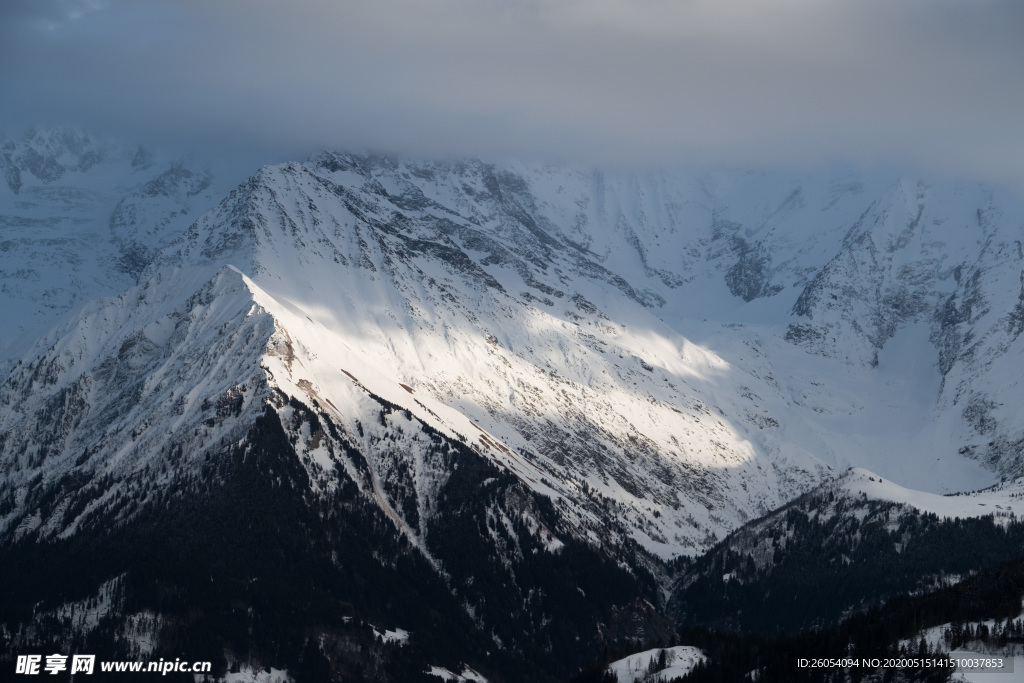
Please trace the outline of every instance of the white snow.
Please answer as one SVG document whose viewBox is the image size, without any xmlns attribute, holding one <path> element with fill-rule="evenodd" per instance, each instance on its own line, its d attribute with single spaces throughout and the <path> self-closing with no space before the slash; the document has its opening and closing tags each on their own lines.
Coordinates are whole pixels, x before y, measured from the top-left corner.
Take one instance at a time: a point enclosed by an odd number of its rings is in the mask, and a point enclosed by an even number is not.
<svg viewBox="0 0 1024 683">
<path fill-rule="evenodd" d="M 220 680 L 224 683 L 292 683 L 293 679 L 288 674 L 287 670 L 278 669 L 271 667 L 269 671 L 264 668 L 244 663 L 240 665 L 240 672 L 228 673 Z M 196 675 L 196 681 L 201 680 L 202 676 Z"/>
<path fill-rule="evenodd" d="M 125 268 L 123 250 L 141 247 L 151 256 L 181 233 L 191 222 L 213 207 L 242 176 L 216 159 L 183 159 L 179 153 L 148 152 L 124 141 L 98 138 L 73 129 L 57 128 L 31 131 L 22 136 L 5 140 L 5 151 L 13 160 L 35 152 L 65 167 L 57 179 L 41 178 L 24 169 L 19 175 L 21 183 L 16 194 L 0 180 L 0 308 L 4 313 L 4 332 L 0 336 L 0 361 L 16 355 L 57 322 L 75 314 L 82 305 L 95 298 L 115 295 L 135 283 L 134 271 Z"/>
<path fill-rule="evenodd" d="M 1006 522 L 1017 517 L 1024 509 L 1024 479 L 1019 479 L 981 491 L 945 496 L 906 488 L 862 468 L 854 468 L 842 476 L 837 483 L 844 490 L 853 495 L 863 494 L 870 499 L 890 501 L 909 505 L 923 512 L 933 513 L 942 518 L 974 518 L 992 515 L 997 522 Z"/>
<path fill-rule="evenodd" d="M 426 673 L 429 675 L 436 676 L 447 682 L 458 683 L 487 683 L 487 679 L 476 671 L 466 665 L 463 665 L 463 671 L 459 674 L 455 674 L 446 668 L 432 665 Z"/>
<path fill-rule="evenodd" d="M 380 639 L 385 643 L 395 643 L 401 645 L 406 644 L 411 633 L 401 628 L 390 630 L 379 631 L 377 628 L 373 627 L 373 631 L 376 637 Z"/>
<path fill-rule="evenodd" d="M 1024 213 L 1018 200 L 971 184 L 937 187 L 879 173 L 607 173 L 571 167 L 369 161 L 333 171 L 319 161 L 346 159 L 329 155 L 266 168 L 191 225 L 212 187 L 200 195 L 131 193 L 150 176 L 114 182 L 131 168 L 128 161 L 66 178 L 112 194 L 101 201 L 54 190 L 3 196 L 5 215 L 42 219 L 61 205 L 60 235 L 104 217 L 128 194 L 137 219 L 123 230 L 165 246 L 133 287 L 108 266 L 113 252 L 87 257 L 100 285 L 79 287 L 60 278 L 76 269 L 72 251 L 51 252 L 38 280 L 10 280 L 6 296 L 28 305 L 19 320 L 53 321 L 59 310 L 68 319 L 41 337 L 4 335 L 9 362 L 0 432 L 14 435 L 0 450 L 0 486 L 18 489 L 43 472 L 48 482 L 71 471 L 84 451 L 96 451 L 88 471 L 114 475 L 119 483 L 96 497 L 76 519 L 17 507 L 0 520 L 0 533 L 66 535 L 118 495 L 141 496 L 140 472 L 155 471 L 157 486 L 181 472 L 164 447 L 185 442 L 190 458 L 222 440 L 239 441 L 230 421 L 216 419 L 238 396 L 247 419 L 259 414 L 274 388 L 328 413 L 369 459 L 368 494 L 429 558 L 421 528 L 405 521 L 383 484 L 396 476 L 394 453 L 406 454 L 423 520 L 446 473 L 423 459 L 430 440 L 400 411 L 379 424 L 375 394 L 446 435 L 464 440 L 535 490 L 552 498 L 577 537 L 600 544 L 625 534 L 659 557 L 699 554 L 723 534 L 856 465 L 878 473 L 886 482 L 870 495 L 908 496 L 906 487 L 936 493 L 983 488 L 1020 469 L 1011 446 L 1022 436 L 1024 392 L 1018 363 L 1024 344 L 1012 335 L 1020 285 L 1016 229 Z M 336 467 L 357 478 L 354 467 L 306 430 L 295 436 L 315 490 L 330 490 Z M 89 412 L 68 416 L 58 449 L 37 463 L 42 410 L 63 393 L 86 402 Z M 950 300 L 964 312 L 975 289 L 983 300 L 971 305 L 973 330 L 943 328 L 935 317 Z M 727 280 L 743 262 L 755 291 L 750 302 L 730 291 Z M 912 494 L 919 505 L 963 515 L 964 502 Z M 936 339 L 961 343 L 942 373 Z M 813 327 L 810 341 L 786 341 L 790 323 Z M 9 275 L 25 254 L 10 247 L 0 257 Z M 565 541 L 534 525 L 546 548 L 555 552 Z M 51 228 L 18 219 L 14 237 Z M 122 407 L 123 381 L 137 382 L 137 398 Z M 68 300 L 48 309 L 42 293 L 55 288 Z M 501 201 L 487 189 L 493 177 L 506 182 Z M 81 298 L 123 292 L 72 311 Z M 806 316 L 793 313 L 802 298 L 816 301 Z M 536 231 L 517 219 L 513 204 L 529 214 Z M 1011 491 L 991 505 L 1013 506 Z"/>
<path fill-rule="evenodd" d="M 707 659 L 700 649 L 690 646 L 676 646 L 667 648 L 657 648 L 637 653 L 611 663 L 607 670 L 615 674 L 619 683 L 656 683 L 673 679 L 687 674 L 697 665 Z M 663 649 L 666 654 L 667 667 L 653 674 L 648 674 L 652 660 L 657 663 Z"/>
</svg>

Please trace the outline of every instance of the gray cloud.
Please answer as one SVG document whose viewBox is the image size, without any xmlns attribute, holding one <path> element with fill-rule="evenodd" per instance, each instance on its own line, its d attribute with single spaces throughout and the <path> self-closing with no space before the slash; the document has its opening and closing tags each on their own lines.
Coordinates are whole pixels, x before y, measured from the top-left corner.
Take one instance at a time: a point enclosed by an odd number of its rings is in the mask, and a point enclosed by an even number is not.
<svg viewBox="0 0 1024 683">
<path fill-rule="evenodd" d="M 0 9 L 0 85 L 8 127 L 39 121 L 80 121 L 86 126 L 188 144 L 262 149 L 273 155 L 297 156 L 321 145 L 383 148 L 422 154 L 473 154 L 563 158 L 611 163 L 794 164 L 830 162 L 910 164 L 1009 180 L 1024 178 L 1024 136 L 1020 120 L 1024 107 L 1024 4 L 1017 0 L 292 0 L 106 0 L 13 0 Z"/>
</svg>

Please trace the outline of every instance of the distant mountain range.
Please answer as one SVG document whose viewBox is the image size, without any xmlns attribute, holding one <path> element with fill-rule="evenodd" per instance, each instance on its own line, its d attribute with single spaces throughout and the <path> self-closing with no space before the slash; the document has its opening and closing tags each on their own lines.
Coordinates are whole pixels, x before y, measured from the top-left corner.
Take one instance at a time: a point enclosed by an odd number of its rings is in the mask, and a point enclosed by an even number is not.
<svg viewBox="0 0 1024 683">
<path fill-rule="evenodd" d="M 896 595 L 928 590 L 1024 552 L 1016 519 L 1023 469 L 1024 201 L 982 185 L 850 172 L 639 173 L 473 160 L 422 161 L 327 151 L 302 162 L 263 167 L 238 186 L 205 165 L 56 128 L 0 142 L 0 302 L 5 320 L 0 352 L 0 571 L 14 587 L 0 602 L 3 651 L 94 649 L 111 657 L 210 658 L 222 677 L 233 666 L 271 666 L 296 680 L 438 680 L 437 671 L 495 681 L 564 680 L 611 644 L 668 637 L 682 623 L 767 631 L 821 625 Z M 863 583 L 782 621 L 765 590 L 811 590 L 792 576 L 818 551 L 820 592 L 848 565 L 879 556 L 869 540 L 907 563 L 899 579 L 883 580 L 882 564 L 861 573 Z M 942 555 L 957 532 L 977 541 Z M 937 494 L 987 488 L 997 489 L 957 498 Z"/>
</svg>

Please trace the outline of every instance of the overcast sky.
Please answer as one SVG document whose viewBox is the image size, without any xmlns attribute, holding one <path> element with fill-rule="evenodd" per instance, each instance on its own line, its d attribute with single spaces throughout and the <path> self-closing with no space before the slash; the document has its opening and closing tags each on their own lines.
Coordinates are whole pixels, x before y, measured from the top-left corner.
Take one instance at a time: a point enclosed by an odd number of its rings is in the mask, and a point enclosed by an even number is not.
<svg viewBox="0 0 1024 683">
<path fill-rule="evenodd" d="M 300 158 L 319 146 L 370 147 L 409 153 L 554 158 L 581 162 L 726 166 L 832 163 L 903 164 L 1020 182 L 1024 175 L 1024 0 L 1 0 L 0 5 L 0 124 L 9 131 L 34 123 L 68 122 L 173 143 L 184 141 L 266 150 L 268 156 Z"/>
</svg>

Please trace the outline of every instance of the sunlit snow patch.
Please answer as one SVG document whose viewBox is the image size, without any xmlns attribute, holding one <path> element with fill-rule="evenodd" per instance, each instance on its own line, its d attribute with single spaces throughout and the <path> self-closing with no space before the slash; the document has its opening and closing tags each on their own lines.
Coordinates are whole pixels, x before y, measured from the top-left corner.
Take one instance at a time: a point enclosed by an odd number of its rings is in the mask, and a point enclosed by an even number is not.
<svg viewBox="0 0 1024 683">
<path fill-rule="evenodd" d="M 906 504 L 928 513 L 933 513 L 942 518 L 974 518 L 993 515 L 997 522 L 1006 523 L 1024 509 L 1024 480 L 1018 479 L 979 492 L 950 495 L 940 495 L 906 488 L 862 468 L 852 468 L 839 479 L 840 486 L 853 495 L 863 494 L 873 500 L 883 500 Z"/>
<path fill-rule="evenodd" d="M 407 643 L 410 633 L 404 629 L 398 628 L 391 630 L 386 630 L 382 632 L 375 628 L 373 628 L 374 635 L 386 644 L 391 643 L 402 645 Z"/>
<path fill-rule="evenodd" d="M 487 679 L 470 667 L 463 665 L 463 670 L 461 674 L 456 674 L 443 667 L 433 666 L 426 673 L 429 675 L 436 676 L 447 682 L 458 683 L 488 683 Z"/>
<path fill-rule="evenodd" d="M 607 670 L 615 674 L 620 683 L 635 683 L 639 681 L 646 683 L 653 683 L 671 680 L 688 674 L 694 667 L 703 662 L 706 658 L 702 651 L 692 646 L 677 646 L 668 648 L 657 648 L 634 654 L 610 664 Z M 660 657 L 663 649 L 665 653 L 665 668 L 658 671 L 653 671 L 659 664 Z"/>
</svg>

